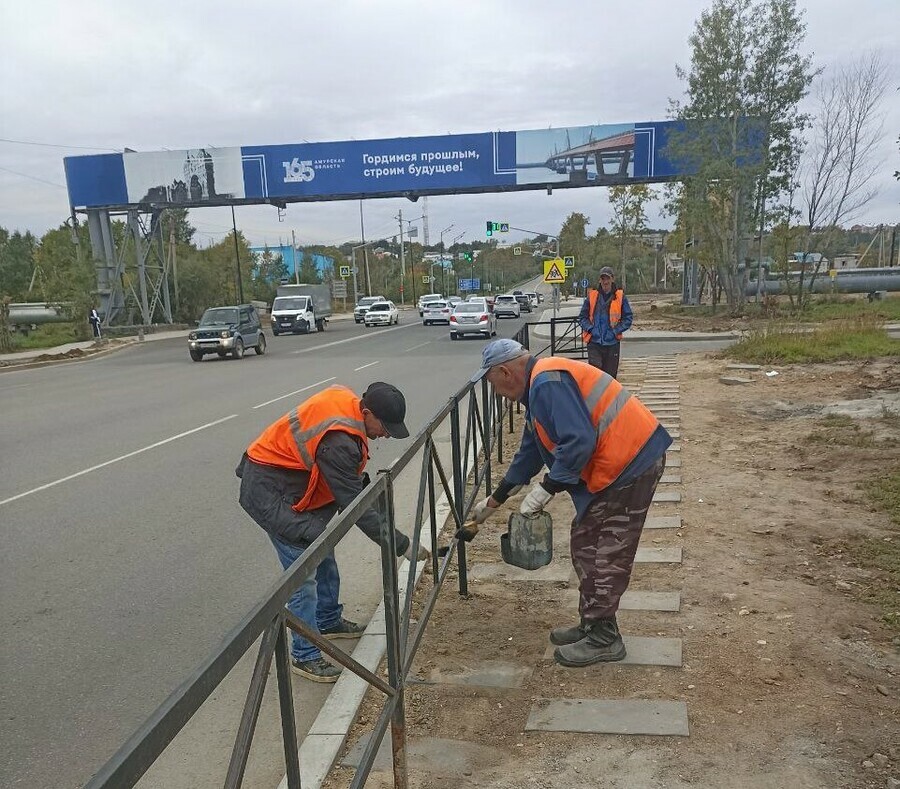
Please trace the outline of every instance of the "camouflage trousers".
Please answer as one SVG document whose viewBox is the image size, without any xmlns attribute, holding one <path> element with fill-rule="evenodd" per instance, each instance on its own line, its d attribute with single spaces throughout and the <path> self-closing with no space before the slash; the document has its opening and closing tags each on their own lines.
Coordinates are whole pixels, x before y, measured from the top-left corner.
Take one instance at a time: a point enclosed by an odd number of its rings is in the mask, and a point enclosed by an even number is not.
<svg viewBox="0 0 900 789">
<path fill-rule="evenodd" d="M 570 542 L 572 561 L 580 582 L 579 612 L 583 622 L 615 616 L 620 599 L 628 586 L 641 533 L 656 487 L 665 467 L 665 454 L 658 461 L 629 485 L 619 488 L 608 488 L 596 496 L 580 519 L 573 521 Z"/>
</svg>

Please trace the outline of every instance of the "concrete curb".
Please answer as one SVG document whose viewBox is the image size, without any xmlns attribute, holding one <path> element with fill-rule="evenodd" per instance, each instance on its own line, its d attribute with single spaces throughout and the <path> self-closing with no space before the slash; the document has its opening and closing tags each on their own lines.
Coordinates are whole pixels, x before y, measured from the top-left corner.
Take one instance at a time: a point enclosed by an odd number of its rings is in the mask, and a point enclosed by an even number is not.
<svg viewBox="0 0 900 789">
<path fill-rule="evenodd" d="M 140 342 L 136 337 L 114 347 L 102 349 L 92 352 L 87 352 L 81 356 L 73 357 L 63 357 L 34 361 L 27 358 L 20 361 L 16 360 L 6 360 L 0 361 L 0 374 L 12 371 L 34 369 L 59 364 L 82 362 L 104 357 L 130 347 Z M 51 348 L 47 352 L 39 355 L 53 355 Z"/>
</svg>

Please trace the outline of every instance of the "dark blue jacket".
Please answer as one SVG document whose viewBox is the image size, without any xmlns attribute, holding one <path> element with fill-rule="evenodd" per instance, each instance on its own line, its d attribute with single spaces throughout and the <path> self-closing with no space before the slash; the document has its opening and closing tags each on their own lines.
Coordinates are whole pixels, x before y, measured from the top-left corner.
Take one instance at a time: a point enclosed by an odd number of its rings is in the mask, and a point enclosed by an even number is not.
<svg viewBox="0 0 900 789">
<path fill-rule="evenodd" d="M 633 320 L 633 313 L 627 298 L 623 293 L 622 310 L 620 322 L 614 329 L 610 324 L 608 306 L 615 293 L 614 287 L 609 294 L 605 294 L 600 289 L 593 324 L 589 320 L 589 299 L 585 298 L 578 318 L 578 322 L 582 330 L 591 333 L 591 343 L 602 345 L 616 345 L 619 341 L 615 335 L 625 332 L 631 327 Z"/>
</svg>

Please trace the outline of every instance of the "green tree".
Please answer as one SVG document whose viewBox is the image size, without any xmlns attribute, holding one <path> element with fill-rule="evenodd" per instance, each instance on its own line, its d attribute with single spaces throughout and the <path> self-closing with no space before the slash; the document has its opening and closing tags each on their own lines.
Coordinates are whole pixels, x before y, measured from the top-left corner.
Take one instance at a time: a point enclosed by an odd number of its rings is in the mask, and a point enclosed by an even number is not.
<svg viewBox="0 0 900 789">
<path fill-rule="evenodd" d="M 0 228 L 0 297 L 7 296 L 13 301 L 18 301 L 26 298 L 34 271 L 34 256 L 36 244 L 36 239 L 30 232 L 22 233 L 15 231 L 10 234 L 5 228 Z"/>
<path fill-rule="evenodd" d="M 618 241 L 620 257 L 621 284 L 623 288 L 627 285 L 626 249 L 646 229 L 646 205 L 652 198 L 652 193 L 646 184 L 611 186 L 607 192 L 612 210 L 610 229 Z"/>
<path fill-rule="evenodd" d="M 694 174 L 670 190 L 668 208 L 695 239 L 700 237 L 708 255 L 710 271 L 715 271 L 733 311 L 739 311 L 744 303 L 743 273 L 749 237 L 755 229 L 766 226 L 766 202 L 772 202 L 771 214 L 795 181 L 802 134 L 809 117 L 797 109 L 814 76 L 810 58 L 801 53 L 806 31 L 802 12 L 797 11 L 796 0 L 717 0 L 702 13 L 689 40 L 691 51 L 690 69 L 676 69 L 686 88 L 684 101 L 672 101 L 674 117 L 686 121 L 684 130 L 671 136 L 668 154 Z"/>
<path fill-rule="evenodd" d="M 65 304 L 69 318 L 73 321 L 77 337 L 85 339 L 91 336 L 88 318 L 90 309 L 95 306 L 96 275 L 92 262 L 82 251 L 89 249 L 86 225 L 79 226 L 77 233 L 69 226 L 63 225 L 44 234 L 35 252 L 35 264 L 40 270 L 41 291 L 45 301 Z"/>
</svg>

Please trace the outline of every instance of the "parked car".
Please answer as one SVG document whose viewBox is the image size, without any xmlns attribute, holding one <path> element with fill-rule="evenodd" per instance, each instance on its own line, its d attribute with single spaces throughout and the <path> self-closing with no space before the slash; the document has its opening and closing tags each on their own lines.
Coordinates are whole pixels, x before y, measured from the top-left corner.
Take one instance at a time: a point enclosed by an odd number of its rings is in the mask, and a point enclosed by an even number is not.
<svg viewBox="0 0 900 789">
<path fill-rule="evenodd" d="M 446 301 L 430 301 L 425 303 L 423 315 L 423 325 L 430 325 L 436 323 L 450 323 L 450 318 L 452 310 Z"/>
<path fill-rule="evenodd" d="M 365 297 L 362 297 L 358 302 L 354 310 L 354 319 L 356 324 L 363 323 L 365 315 L 371 305 L 385 300 L 385 296 L 369 296 Z"/>
<path fill-rule="evenodd" d="M 266 350 L 266 338 L 261 328 L 259 316 L 255 308 L 249 304 L 208 308 L 204 313 L 196 329 L 188 334 L 190 358 L 197 362 L 201 361 L 204 355 L 215 354 L 222 358 L 230 355 L 236 359 L 242 358 L 246 348 L 254 348 L 258 355 L 263 355 Z"/>
<path fill-rule="evenodd" d="M 430 302 L 437 301 L 443 301 L 443 295 L 434 293 L 436 294 L 426 294 L 420 297 L 418 301 L 418 309 L 420 317 L 424 317 L 425 305 Z"/>
<path fill-rule="evenodd" d="M 393 302 L 389 301 L 381 301 L 371 305 L 365 315 L 364 320 L 366 326 L 384 325 L 399 324 L 399 311 Z"/>
<path fill-rule="evenodd" d="M 531 313 L 533 308 L 531 301 L 528 295 L 521 293 L 517 294 L 514 294 L 513 297 L 520 305 L 520 310 L 523 312 Z"/>
<path fill-rule="evenodd" d="M 497 318 L 489 309 L 486 302 L 482 301 L 463 302 L 455 306 L 449 320 L 451 340 L 456 340 L 465 335 L 476 334 L 480 336 L 491 337 L 496 335 Z"/>
<path fill-rule="evenodd" d="M 521 311 L 520 305 L 515 296 L 511 294 L 504 294 L 496 296 L 494 303 L 494 313 L 497 318 L 504 317 L 520 317 Z"/>
</svg>

